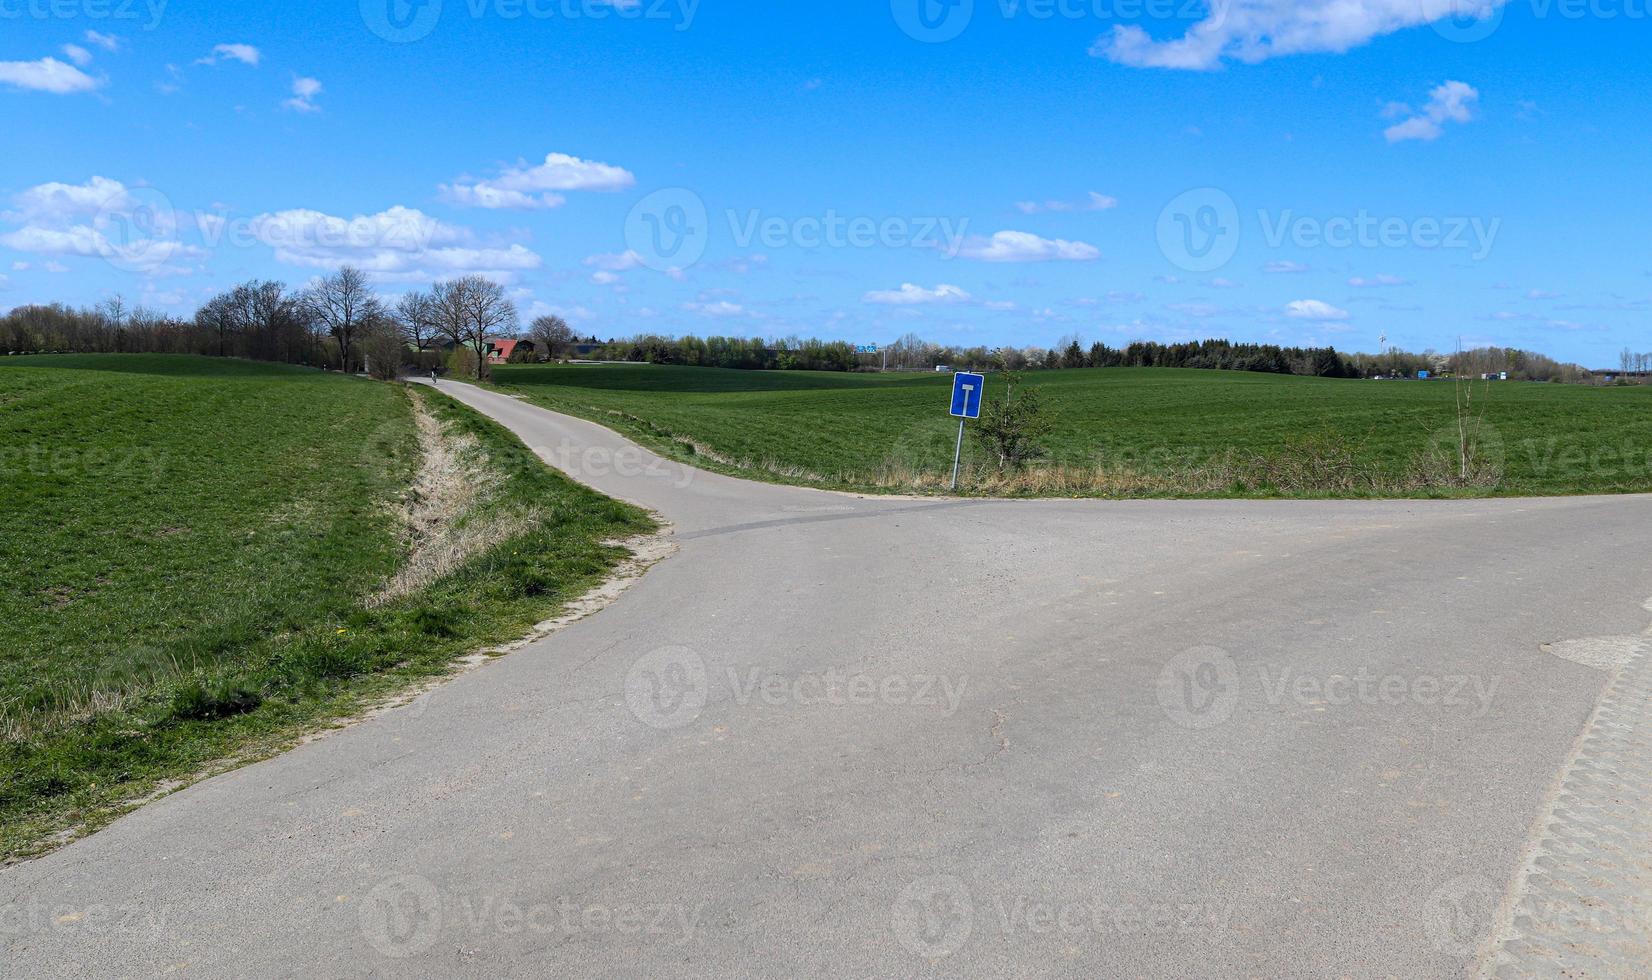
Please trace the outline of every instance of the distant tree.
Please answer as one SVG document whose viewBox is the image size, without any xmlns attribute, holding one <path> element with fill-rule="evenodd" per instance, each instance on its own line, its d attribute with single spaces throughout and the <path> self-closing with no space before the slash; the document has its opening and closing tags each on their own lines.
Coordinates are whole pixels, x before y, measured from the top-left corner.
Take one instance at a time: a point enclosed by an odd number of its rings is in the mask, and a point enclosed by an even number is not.
<svg viewBox="0 0 1652 980">
<path fill-rule="evenodd" d="M 1087 361 L 1084 351 L 1078 339 L 1072 339 L 1066 347 L 1062 355 L 1061 367 L 1070 369 L 1086 367 Z"/>
<path fill-rule="evenodd" d="M 413 290 L 403 295 L 395 306 L 392 315 L 405 340 L 417 350 L 423 352 L 435 344 L 442 335 L 439 312 L 432 294 Z"/>
<path fill-rule="evenodd" d="M 1003 394 L 994 396 L 983 408 L 979 421 L 972 431 L 986 452 L 998 459 L 1000 468 L 1017 469 L 1029 461 L 1044 456 L 1047 451 L 1041 442 L 1053 425 L 1044 414 L 1035 389 L 1025 384 L 1019 371 L 1004 371 L 1000 377 Z"/>
<path fill-rule="evenodd" d="M 545 315 L 533 319 L 529 329 L 529 337 L 541 353 L 553 360 L 561 357 L 575 341 L 575 334 L 565 319 L 556 315 Z"/>
<path fill-rule="evenodd" d="M 300 300 L 288 294 L 283 282 L 251 280 L 235 287 L 215 301 L 225 305 L 240 341 L 239 352 L 254 359 L 297 361 L 309 348 L 309 322 Z"/>
<path fill-rule="evenodd" d="M 212 298 L 197 311 L 195 322 L 199 328 L 215 338 L 218 357 L 226 356 L 228 338 L 237 331 L 239 323 L 232 294 L 226 293 Z"/>
<path fill-rule="evenodd" d="M 347 373 L 351 370 L 359 334 L 383 313 L 381 304 L 370 288 L 364 273 L 351 266 L 344 266 L 335 273 L 318 280 L 305 294 L 305 302 L 315 319 L 337 343 L 342 369 Z"/>
<path fill-rule="evenodd" d="M 490 340 L 516 334 L 518 314 L 514 304 L 508 298 L 502 285 L 478 274 L 437 284 L 432 292 L 438 321 L 443 333 L 457 345 L 469 349 L 474 356 L 474 376 L 478 381 L 487 376 L 487 357 Z"/>
<path fill-rule="evenodd" d="M 99 304 L 98 308 L 108 321 L 112 327 L 118 330 L 124 328 L 129 312 L 122 295 L 114 294 Z"/>
</svg>

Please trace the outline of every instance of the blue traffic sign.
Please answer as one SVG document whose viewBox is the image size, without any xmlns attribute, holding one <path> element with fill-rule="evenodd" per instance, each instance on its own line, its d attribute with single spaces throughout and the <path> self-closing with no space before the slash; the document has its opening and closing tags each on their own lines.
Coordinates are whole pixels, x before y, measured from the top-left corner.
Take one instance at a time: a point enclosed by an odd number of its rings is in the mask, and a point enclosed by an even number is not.
<svg viewBox="0 0 1652 980">
<path fill-rule="evenodd" d="M 985 382 L 985 378 L 982 374 L 966 373 L 955 374 L 951 410 L 950 414 L 954 417 L 969 419 L 976 419 L 980 418 Z"/>
</svg>

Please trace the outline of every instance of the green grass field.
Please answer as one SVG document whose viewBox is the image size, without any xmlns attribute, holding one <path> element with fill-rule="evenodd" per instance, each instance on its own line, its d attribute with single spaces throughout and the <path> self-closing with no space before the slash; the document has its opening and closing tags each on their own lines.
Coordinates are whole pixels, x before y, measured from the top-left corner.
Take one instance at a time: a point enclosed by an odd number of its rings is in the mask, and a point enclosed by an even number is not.
<svg viewBox="0 0 1652 980">
<path fill-rule="evenodd" d="M 1465 486 L 1451 485 L 1459 455 L 1455 383 L 1350 381 L 1229 372 L 1160 369 L 1103 369 L 1029 373 L 1055 423 L 1042 471 L 1068 470 L 1066 478 L 994 483 L 989 463 L 972 443 L 965 443 L 972 486 L 1015 491 L 1167 496 L 1533 494 L 1652 491 L 1652 388 L 1593 388 L 1508 382 L 1472 385 L 1473 416 L 1480 418 L 1475 460 L 1486 468 Z M 639 365 L 501 366 L 495 383 L 545 406 L 602 422 L 676 458 L 696 460 L 709 468 L 763 478 L 861 490 L 933 489 L 950 467 L 957 423 L 948 419 L 949 376 L 759 372 Z M 1360 478 L 1332 479 L 1320 471 L 1356 470 Z M 988 397 L 1001 382 L 991 378 Z"/>
<path fill-rule="evenodd" d="M 425 394 L 430 413 L 483 457 L 495 478 L 464 518 L 475 523 L 509 511 L 513 536 L 413 593 L 379 605 L 366 602 L 402 566 L 411 546 L 394 515 L 419 459 L 410 394 L 398 387 L 302 369 L 205 358 L 117 355 L 15 358 L 0 364 L 0 534 L 0 857 L 29 852 L 45 835 L 72 826 L 94 826 L 155 787 L 278 749 L 300 733 L 449 667 L 454 657 L 488 643 L 517 638 L 605 577 L 625 552 L 604 542 L 650 529 L 647 515 L 575 485 L 548 469 L 508 432 L 443 396 Z"/>
</svg>

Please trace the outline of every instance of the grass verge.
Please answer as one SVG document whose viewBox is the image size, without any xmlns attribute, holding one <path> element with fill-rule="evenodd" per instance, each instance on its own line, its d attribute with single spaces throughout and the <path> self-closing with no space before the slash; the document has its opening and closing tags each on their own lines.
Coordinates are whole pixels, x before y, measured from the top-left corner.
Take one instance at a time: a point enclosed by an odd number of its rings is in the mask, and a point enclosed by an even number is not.
<svg viewBox="0 0 1652 980">
<path fill-rule="evenodd" d="M 1457 387 L 1454 383 L 1352 381 L 1230 372 L 1166 369 L 1087 369 L 1027 374 L 1054 424 L 1047 457 L 1022 472 L 1002 473 L 966 438 L 963 490 L 980 494 L 1154 497 L 1382 497 L 1540 495 L 1652 491 L 1652 387 L 1604 388 L 1518 383 L 1474 384 L 1467 412 L 1471 449 L 1468 465 L 1462 460 Z M 946 416 L 951 381 L 947 376 L 770 372 L 617 364 L 496 367 L 496 387 L 549 408 L 608 425 L 663 455 L 723 473 L 770 481 L 866 492 L 943 492 L 948 484 L 958 422 Z M 994 396 L 997 377 L 988 377 L 987 396 Z"/>
<path fill-rule="evenodd" d="M 444 672 L 477 648 L 518 639 L 609 578 L 630 553 L 617 542 L 655 529 L 647 514 L 581 487 L 548 469 L 508 431 L 443 395 L 293 369 L 205 359 L 122 357 L 31 358 L 28 368 L 0 370 L 5 456 L 0 480 L 8 505 L 0 522 L 0 559 L 19 582 L 0 598 L 0 859 L 23 857 L 102 825 L 143 797 L 270 754 Z"/>
</svg>

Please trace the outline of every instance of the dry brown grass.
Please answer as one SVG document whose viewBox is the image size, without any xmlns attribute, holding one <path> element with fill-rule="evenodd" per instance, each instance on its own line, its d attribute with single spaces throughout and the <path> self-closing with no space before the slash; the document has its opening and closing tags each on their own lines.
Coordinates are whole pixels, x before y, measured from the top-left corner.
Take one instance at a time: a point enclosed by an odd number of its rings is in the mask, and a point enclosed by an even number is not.
<svg viewBox="0 0 1652 980">
<path fill-rule="evenodd" d="M 1438 439 L 1398 472 L 1374 464 L 1362 445 L 1323 435 L 1302 436 L 1267 454 L 1235 450 L 1182 465 L 1148 468 L 1115 461 L 1092 464 L 1036 463 L 1016 470 L 979 462 L 966 463 L 960 473 L 959 488 L 973 493 L 1008 496 L 1071 496 L 1168 497 L 1235 495 L 1378 497 L 1411 496 L 1451 490 L 1491 490 L 1502 482 L 1501 444 L 1494 429 L 1477 421 L 1458 440 L 1455 426 L 1449 439 Z M 608 409 L 600 412 L 675 445 L 680 454 L 734 471 L 826 486 L 927 493 L 948 490 L 951 482 L 950 467 L 928 470 L 893 455 L 875 470 L 825 474 L 776 460 L 737 457 L 629 413 Z"/>
<path fill-rule="evenodd" d="M 422 393 L 408 387 L 415 418 L 420 460 L 414 481 L 393 510 L 409 557 L 383 588 L 365 602 L 370 609 L 414 593 L 460 568 L 466 561 L 504 541 L 526 532 L 539 521 L 535 513 L 508 512 L 487 513 L 486 505 L 503 476 L 489 466 L 486 454 L 472 435 L 451 432 L 428 410 Z"/>
<path fill-rule="evenodd" d="M 1489 456 L 1474 456 L 1467 467 L 1452 453 L 1437 448 L 1417 455 L 1403 473 L 1397 474 L 1363 461 L 1358 446 L 1317 437 L 1294 440 L 1277 452 L 1265 455 L 1231 452 L 1195 464 L 1151 470 L 1106 463 L 1089 466 L 1066 464 L 1036 465 L 1017 470 L 970 464 L 960 473 L 960 487 L 976 493 L 1012 496 L 1057 496 L 1090 495 L 1127 497 L 1276 494 L 1290 496 L 1394 496 L 1455 489 L 1490 489 L 1501 483 L 1502 468 Z M 854 481 L 889 489 L 921 491 L 945 490 L 950 484 L 950 471 L 920 470 L 893 462 Z"/>
</svg>

